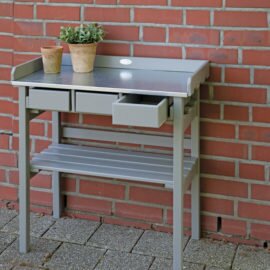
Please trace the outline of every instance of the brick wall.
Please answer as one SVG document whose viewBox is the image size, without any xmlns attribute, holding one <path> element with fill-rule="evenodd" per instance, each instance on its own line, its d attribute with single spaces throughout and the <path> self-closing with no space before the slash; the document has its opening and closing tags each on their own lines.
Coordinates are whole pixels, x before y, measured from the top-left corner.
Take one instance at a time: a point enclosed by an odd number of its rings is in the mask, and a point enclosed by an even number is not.
<svg viewBox="0 0 270 270">
<path fill-rule="evenodd" d="M 211 77 L 201 90 L 201 177 L 202 229 L 206 234 L 216 238 L 226 238 L 232 241 L 259 243 L 270 240 L 270 184 L 269 180 L 270 142 L 270 64 L 270 2 L 265 0 L 73 0 L 2 0 L 0 5 L 0 198 L 2 206 L 6 205 L 17 207 L 18 164 L 18 115 L 17 90 L 9 85 L 10 71 L 13 66 L 37 56 L 41 45 L 55 44 L 60 25 L 75 24 L 94 21 L 102 23 L 108 32 L 106 41 L 99 46 L 99 54 L 198 59 L 207 59 L 211 61 Z M 172 193 L 158 185 L 144 185 L 139 183 L 65 175 L 63 185 L 67 214 L 119 224 L 170 231 L 172 222 Z M 31 192 L 32 210 L 51 213 L 51 178 L 49 174 L 42 173 L 31 180 L 32 188 Z M 46 113 L 31 123 L 31 151 L 35 153 L 50 143 L 51 127 L 50 114 Z M 66 114 L 62 117 L 66 124 L 113 128 L 110 117 Z M 185 223 L 188 234 L 190 223 L 190 197 L 188 191 L 185 197 L 186 218 Z M 171 126 L 167 123 L 158 132 L 171 133 Z"/>
</svg>

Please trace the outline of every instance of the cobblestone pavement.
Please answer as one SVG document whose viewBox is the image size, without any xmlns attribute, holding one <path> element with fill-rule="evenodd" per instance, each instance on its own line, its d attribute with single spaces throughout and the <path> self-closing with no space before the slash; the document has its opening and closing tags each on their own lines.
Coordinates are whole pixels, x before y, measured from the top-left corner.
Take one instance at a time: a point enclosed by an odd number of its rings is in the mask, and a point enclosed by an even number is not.
<svg viewBox="0 0 270 270">
<path fill-rule="evenodd" d="M 85 220 L 67 218 L 55 219 L 49 216 L 43 216 L 36 214 L 31 214 L 31 252 L 23 255 L 18 253 L 18 219 L 17 212 L 13 210 L 0 209 L 0 270 L 124 270 L 172 270 L 172 235 L 164 233 L 106 224 Z M 207 239 L 202 239 L 198 241 L 192 240 L 186 237 L 185 242 L 184 258 L 185 264 L 183 269 L 190 270 L 270 270 L 270 254 L 268 250 L 251 246 L 241 245 Z"/>
</svg>

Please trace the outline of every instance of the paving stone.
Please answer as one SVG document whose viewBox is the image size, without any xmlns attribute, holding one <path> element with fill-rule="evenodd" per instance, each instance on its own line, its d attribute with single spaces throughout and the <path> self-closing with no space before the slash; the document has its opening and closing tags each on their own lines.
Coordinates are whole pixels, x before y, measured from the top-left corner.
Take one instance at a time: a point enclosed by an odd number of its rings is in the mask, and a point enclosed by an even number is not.
<svg viewBox="0 0 270 270">
<path fill-rule="evenodd" d="M 270 268 L 270 255 L 269 250 L 264 250 L 266 249 L 256 247 L 243 245 L 239 245 L 239 246 L 237 250 L 232 269 L 235 270 L 269 270 Z"/>
<path fill-rule="evenodd" d="M 59 249 L 55 252 L 50 261 L 45 264 L 45 267 L 55 270 L 92 270 L 101 258 L 106 251 L 103 249 L 99 249 L 88 246 L 77 245 L 77 244 L 64 243 Z"/>
<path fill-rule="evenodd" d="M 11 210 L 3 208 L 2 210 L 0 207 L 0 229 L 4 226 L 17 215 L 17 212 L 15 210 Z"/>
<path fill-rule="evenodd" d="M 157 257 L 159 257 L 172 258 L 173 254 L 173 237 L 171 234 L 159 232 L 151 231 L 146 230 L 148 231 L 145 231 L 140 239 L 134 248 L 132 252 L 133 253 L 143 254 L 152 256 Z M 188 237 L 185 237 L 184 239 L 185 245 L 184 243 L 185 246 L 188 240 Z"/>
<path fill-rule="evenodd" d="M 0 264 L 7 264 L 9 263 L 14 265 L 37 266 L 41 266 L 42 264 L 43 263 L 49 259 L 53 252 L 57 249 L 60 244 L 60 242 L 43 239 L 32 238 L 31 241 L 31 251 L 25 254 L 21 254 L 19 253 L 18 244 L 18 240 L 17 240 L 10 245 L 0 256 Z"/>
<path fill-rule="evenodd" d="M 172 270 L 173 268 L 173 263 L 172 259 L 158 258 L 156 258 L 150 269 L 151 270 Z M 200 264 L 195 264 L 187 262 L 184 262 L 183 270 L 204 270 L 204 265 Z"/>
<path fill-rule="evenodd" d="M 4 263 L 0 263 L 0 270 L 11 270 L 13 266 L 12 264 Z"/>
<path fill-rule="evenodd" d="M 99 222 L 95 222 L 86 220 L 75 219 L 65 218 L 61 218 L 63 219 L 58 219 L 52 227 L 47 231 L 43 237 L 43 238 L 62 241 L 65 242 L 75 243 L 80 244 L 85 244 L 92 234 L 93 234 L 100 224 Z"/>
<path fill-rule="evenodd" d="M 25 266 L 17 266 L 12 269 L 13 270 L 48 270 L 48 268 L 39 267 Z"/>
<path fill-rule="evenodd" d="M 236 250 L 236 246 L 235 244 L 220 242 L 222 241 L 216 241 L 209 239 L 203 239 L 199 240 L 190 240 L 184 252 L 184 260 L 189 262 L 205 264 L 208 266 L 215 266 L 225 268 L 231 267 L 232 261 Z"/>
<path fill-rule="evenodd" d="M 95 269 L 96 270 L 144 270 L 148 270 L 153 260 L 153 258 L 149 256 L 147 256 L 136 254 L 132 254 L 119 251 L 115 251 L 109 250 L 106 254 L 102 260 Z"/>
<path fill-rule="evenodd" d="M 0 253 L 4 251 L 16 238 L 16 236 L 15 235 L 11 235 L 7 233 L 1 232 L 0 233 Z M 1 266 L 0 268 L 1 270 Z"/>
<path fill-rule="evenodd" d="M 31 231 L 31 236 L 38 237 L 42 236 L 50 227 L 55 221 L 55 219 L 53 217 L 49 216 L 44 216 L 37 214 L 31 213 L 30 217 L 30 221 L 31 227 L 30 225 Z M 17 217 L 13 219 L 3 227 L 1 231 L 18 234 L 19 232 L 19 218 L 17 215 Z"/>
<path fill-rule="evenodd" d="M 213 266 L 209 266 L 208 268 L 207 266 L 205 270 L 230 270 L 231 268 L 232 267 L 222 268 Z"/>
<path fill-rule="evenodd" d="M 120 226 L 107 224 L 102 224 L 90 239 L 87 243 L 87 245 L 90 245 L 103 248 L 122 251 L 127 251 L 127 252 L 131 251 L 131 250 L 143 232 L 143 230 Z"/>
</svg>

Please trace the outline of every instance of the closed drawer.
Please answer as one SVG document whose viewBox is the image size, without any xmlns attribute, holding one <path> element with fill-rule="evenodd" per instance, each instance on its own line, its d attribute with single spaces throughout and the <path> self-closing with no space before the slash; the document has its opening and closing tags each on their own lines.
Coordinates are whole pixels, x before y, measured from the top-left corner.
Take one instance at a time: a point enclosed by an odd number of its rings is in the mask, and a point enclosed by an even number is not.
<svg viewBox="0 0 270 270">
<path fill-rule="evenodd" d="M 89 113 L 107 115 L 112 115 L 112 103 L 118 100 L 118 94 L 96 93 L 92 93 L 86 92 L 88 93 L 82 92 L 76 92 L 76 112 Z"/>
<path fill-rule="evenodd" d="M 29 90 L 28 108 L 47 110 L 68 111 L 70 110 L 70 92 L 67 90 L 65 90 L 37 89 L 34 88 Z"/>
<path fill-rule="evenodd" d="M 127 125 L 145 127 L 153 127 L 157 128 L 161 126 L 167 119 L 168 113 L 168 102 L 166 98 L 154 96 L 146 96 L 128 95 L 121 98 L 113 104 L 113 114 L 112 116 L 113 124 Z"/>
</svg>

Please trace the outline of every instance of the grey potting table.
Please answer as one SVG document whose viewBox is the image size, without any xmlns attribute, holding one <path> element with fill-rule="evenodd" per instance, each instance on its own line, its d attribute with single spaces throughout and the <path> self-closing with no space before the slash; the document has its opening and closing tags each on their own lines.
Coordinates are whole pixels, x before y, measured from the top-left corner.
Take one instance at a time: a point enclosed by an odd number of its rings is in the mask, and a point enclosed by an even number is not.
<svg viewBox="0 0 270 270">
<path fill-rule="evenodd" d="M 60 74 L 43 74 L 41 57 L 14 68 L 12 74 L 12 84 L 19 87 L 19 170 L 20 184 L 19 188 L 20 218 L 20 252 L 25 253 L 29 251 L 30 235 L 29 204 L 30 176 L 42 170 L 53 171 L 53 214 L 57 219 L 61 214 L 61 203 L 60 176 L 61 172 L 164 184 L 168 188 L 173 188 L 173 270 L 182 269 L 183 261 L 183 200 L 184 194 L 191 182 L 192 210 L 192 238 L 196 239 L 200 238 L 199 173 L 199 86 L 209 76 L 209 65 L 207 61 L 126 57 L 96 56 L 94 72 L 82 74 L 73 73 L 69 55 L 64 55 L 62 70 Z M 173 121 L 173 136 L 152 135 L 145 133 L 119 132 L 104 130 L 91 130 L 80 127 L 61 127 L 60 112 L 67 112 L 112 115 L 112 123 L 119 125 L 159 128 L 165 121 Z M 29 121 L 47 109 L 53 112 L 53 124 L 52 144 L 46 149 L 33 157 L 30 162 L 29 143 Z M 140 151 L 123 150 L 112 147 L 81 146 L 77 145 L 61 144 L 61 137 L 141 144 L 156 146 L 173 147 L 173 155 Z M 184 132 L 191 124 L 191 135 L 189 140 L 184 139 Z M 191 156 L 185 156 L 184 152 L 185 147 L 191 148 Z"/>
</svg>

